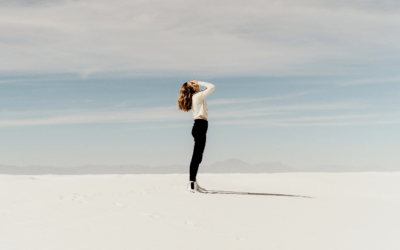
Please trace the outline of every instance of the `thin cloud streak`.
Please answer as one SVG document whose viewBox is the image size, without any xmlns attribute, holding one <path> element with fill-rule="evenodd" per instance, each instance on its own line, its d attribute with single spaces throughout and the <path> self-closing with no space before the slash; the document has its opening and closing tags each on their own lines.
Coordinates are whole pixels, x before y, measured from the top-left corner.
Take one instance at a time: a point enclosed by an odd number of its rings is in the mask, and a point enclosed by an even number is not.
<svg viewBox="0 0 400 250">
<path fill-rule="evenodd" d="M 336 103 L 314 104 L 303 104 L 297 105 L 275 106 L 270 106 L 262 108 L 254 109 L 254 111 L 262 111 L 266 110 L 271 111 L 288 111 L 309 110 L 319 111 L 324 110 L 346 110 L 363 109 L 367 107 L 368 107 L 368 105 L 360 103 L 344 102 L 338 102 L 340 103 Z"/>
<path fill-rule="evenodd" d="M 392 113 L 390 113 L 385 114 L 372 114 L 358 115 L 354 114 L 348 115 L 341 115 L 319 116 L 304 116 L 285 118 L 275 119 L 253 120 L 231 121 L 236 122 L 244 124 L 250 123 L 253 124 L 262 124 L 266 122 L 270 123 L 271 122 L 276 123 L 285 122 L 314 121 L 335 120 L 339 120 L 360 119 L 369 119 L 379 117 L 392 115 Z M 230 121 L 223 121 L 220 123 L 227 123 L 232 122 Z"/>
<path fill-rule="evenodd" d="M 348 86 L 359 85 L 372 84 L 391 83 L 397 82 L 400 83 L 400 77 L 387 77 L 383 78 L 370 78 L 360 79 L 342 82 L 343 83 L 336 83 L 340 86 Z"/>
<path fill-rule="evenodd" d="M 146 122 L 169 121 L 175 121 L 188 120 L 186 115 L 176 112 L 170 107 L 166 108 L 162 107 L 160 108 L 150 108 L 128 112 L 95 112 L 83 114 L 69 115 L 42 118 L 22 119 L 18 119 L 0 120 L 0 127 L 26 126 L 39 125 L 51 125 L 74 124 L 99 123 L 137 123 Z"/>
<path fill-rule="evenodd" d="M 304 91 L 302 92 L 280 96 L 261 98 L 251 98 L 245 99 L 241 98 L 235 99 L 217 99 L 209 101 L 206 103 L 213 105 L 236 104 L 243 103 L 247 103 L 258 102 L 267 101 L 282 100 L 293 99 L 297 97 L 303 96 L 315 93 L 317 93 L 317 91 Z"/>
<path fill-rule="evenodd" d="M 352 121 L 348 122 L 339 122 L 319 123 L 266 123 L 260 124 L 258 125 L 263 125 L 266 127 L 316 127 L 320 126 L 333 127 L 354 126 L 361 125 L 387 125 L 400 124 L 400 121 Z"/>
<path fill-rule="evenodd" d="M 167 122 L 177 122 L 190 121 L 192 117 L 190 112 L 184 113 L 174 106 L 168 107 L 161 107 L 138 109 L 133 111 L 99 112 L 91 112 L 59 116 L 23 119 L 6 119 L 0 120 L 0 127 L 30 126 L 41 125 L 81 124 L 94 123 L 133 123 L 156 122 L 164 121 Z M 256 109 L 246 109 L 230 111 L 215 111 L 210 119 L 226 119 L 233 118 L 237 119 L 249 117 L 262 117 L 278 115 L 290 115 L 289 111 L 326 110 L 350 110 L 359 109 L 366 106 L 346 103 L 332 103 L 330 104 L 291 105 L 287 106 L 282 106 L 268 107 Z M 20 115 L 29 115 L 25 111 Z M 14 118 L 17 113 L 13 112 Z M 285 118 L 289 120 L 294 118 Z M 28 113 L 31 117 L 32 113 Z"/>
<path fill-rule="evenodd" d="M 326 126 L 345 126 L 368 125 L 385 125 L 400 124 L 400 119 L 394 120 L 384 120 L 370 119 L 384 115 L 367 115 L 361 116 L 355 115 L 351 116 L 351 115 L 347 117 L 339 116 L 311 117 L 305 117 L 282 119 L 277 119 L 255 120 L 243 120 L 219 121 L 214 124 L 217 125 L 246 125 L 254 127 L 303 127 Z M 310 121 L 321 121 L 319 122 L 308 122 Z M 330 121 L 328 122 L 322 122 L 324 121 Z"/>
</svg>

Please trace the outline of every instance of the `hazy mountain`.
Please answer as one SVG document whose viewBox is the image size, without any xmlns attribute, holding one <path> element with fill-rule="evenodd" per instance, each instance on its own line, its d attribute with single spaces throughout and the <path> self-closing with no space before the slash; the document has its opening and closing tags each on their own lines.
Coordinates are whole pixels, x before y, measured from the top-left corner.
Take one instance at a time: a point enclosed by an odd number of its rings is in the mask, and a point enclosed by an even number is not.
<svg viewBox="0 0 400 250">
<path fill-rule="evenodd" d="M 333 173 L 350 172 L 382 172 L 399 171 L 400 169 L 390 168 L 378 166 L 360 167 L 349 166 L 335 165 L 323 165 L 321 166 L 304 169 L 303 172 L 329 172 Z"/>
<path fill-rule="evenodd" d="M 305 172 L 358 172 L 362 171 L 361 169 L 350 166 L 332 165 L 323 165 L 317 167 L 309 168 L 302 170 Z"/>
<path fill-rule="evenodd" d="M 177 165 L 173 165 L 153 167 L 138 165 L 107 166 L 97 165 L 87 165 L 76 167 L 65 168 L 46 166 L 27 166 L 21 167 L 0 165 L 0 174 L 25 175 L 41 175 L 45 174 L 66 175 L 98 174 L 159 174 L 182 173 L 189 173 L 189 166 Z M 202 173 L 265 173 L 288 172 L 298 172 L 298 170 L 293 169 L 278 162 L 268 163 L 249 164 L 237 159 L 229 159 L 224 161 L 215 163 L 210 165 L 201 165 L 199 172 Z"/>
<path fill-rule="evenodd" d="M 21 167 L 0 165 L 0 174 L 23 175 L 41 175 L 45 174 L 66 175 L 104 174 L 162 174 L 185 173 L 189 173 L 189 163 L 187 166 L 181 165 L 173 165 L 153 167 L 138 165 L 102 166 L 104 165 L 87 165 L 76 167 L 65 168 L 46 166 L 27 166 Z M 393 171 L 395 170 L 383 169 L 376 167 L 362 168 L 358 168 L 347 166 L 326 165 L 307 169 L 298 169 L 292 168 L 277 162 L 250 164 L 237 159 L 229 159 L 224 161 L 215 163 L 210 165 L 201 165 L 198 173 L 273 173 L 296 172 L 354 172 L 377 171 Z"/>
<path fill-rule="evenodd" d="M 135 165 L 113 166 L 104 166 L 88 165 L 77 167 L 64 168 L 47 166 L 27 166 L 21 167 L 0 165 L 0 174 L 28 175 L 56 174 L 57 175 L 69 175 L 92 174 L 119 174 L 140 173 L 145 171 L 149 168 L 139 165 Z"/>
<path fill-rule="evenodd" d="M 205 166 L 201 166 L 199 172 L 206 173 L 267 173 L 290 172 L 301 172 L 301 170 L 296 169 L 286 166 L 281 163 L 277 162 L 264 163 L 252 164 L 246 163 L 238 159 L 229 159 L 222 162 L 218 162 L 211 165 Z"/>
</svg>

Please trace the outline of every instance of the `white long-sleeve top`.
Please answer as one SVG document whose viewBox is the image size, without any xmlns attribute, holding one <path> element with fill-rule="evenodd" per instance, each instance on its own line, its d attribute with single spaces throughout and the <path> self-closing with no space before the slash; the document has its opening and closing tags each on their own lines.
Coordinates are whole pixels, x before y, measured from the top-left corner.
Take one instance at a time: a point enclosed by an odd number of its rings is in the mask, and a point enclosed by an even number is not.
<svg viewBox="0 0 400 250">
<path fill-rule="evenodd" d="M 191 110 L 194 118 L 195 119 L 201 116 L 206 119 L 207 119 L 208 116 L 207 111 L 207 105 L 204 99 L 215 90 L 215 86 L 213 84 L 205 82 L 199 81 L 198 82 L 199 85 L 204 87 L 207 88 L 197 93 L 192 96 L 192 106 Z"/>
</svg>

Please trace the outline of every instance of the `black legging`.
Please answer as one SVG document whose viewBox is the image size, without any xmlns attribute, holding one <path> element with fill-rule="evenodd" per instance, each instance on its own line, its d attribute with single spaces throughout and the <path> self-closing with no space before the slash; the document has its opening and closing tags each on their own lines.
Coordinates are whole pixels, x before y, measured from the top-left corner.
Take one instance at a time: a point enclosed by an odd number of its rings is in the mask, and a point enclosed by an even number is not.
<svg viewBox="0 0 400 250">
<path fill-rule="evenodd" d="M 208 121 L 206 120 L 200 119 L 196 119 L 195 121 L 194 119 L 194 124 L 192 130 L 192 135 L 194 138 L 194 148 L 192 158 L 190 165 L 190 181 L 196 181 L 196 176 L 198 171 L 199 165 L 202 161 L 203 154 L 206 142 L 206 135 L 208 127 Z"/>
</svg>

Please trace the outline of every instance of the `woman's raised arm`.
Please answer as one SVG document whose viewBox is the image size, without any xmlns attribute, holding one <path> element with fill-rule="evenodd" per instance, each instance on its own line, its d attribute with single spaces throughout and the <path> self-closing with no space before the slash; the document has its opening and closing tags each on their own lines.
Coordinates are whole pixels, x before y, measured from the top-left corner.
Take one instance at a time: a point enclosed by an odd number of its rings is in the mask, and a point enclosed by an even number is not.
<svg viewBox="0 0 400 250">
<path fill-rule="evenodd" d="M 206 88 L 205 90 L 200 91 L 202 99 L 206 97 L 214 91 L 216 87 L 212 84 L 207 82 L 199 81 L 198 80 L 198 85 L 202 86 Z"/>
</svg>

